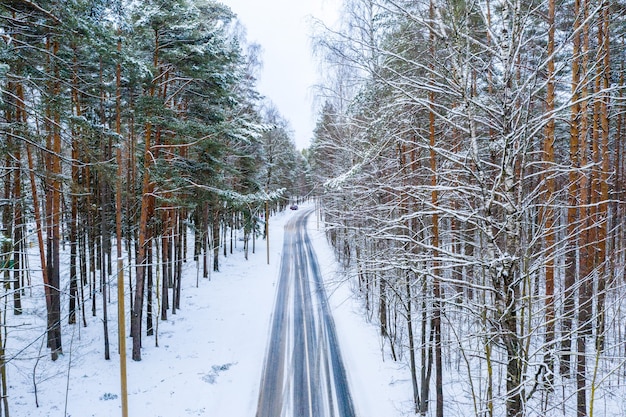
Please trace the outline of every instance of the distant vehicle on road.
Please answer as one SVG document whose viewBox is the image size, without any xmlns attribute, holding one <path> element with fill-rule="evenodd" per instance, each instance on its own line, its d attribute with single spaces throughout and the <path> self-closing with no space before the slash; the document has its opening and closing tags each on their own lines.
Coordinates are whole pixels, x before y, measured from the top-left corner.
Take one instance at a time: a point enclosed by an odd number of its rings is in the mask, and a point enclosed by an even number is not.
<svg viewBox="0 0 626 417">
<path fill-rule="evenodd" d="M 296 210 L 298 209 L 298 205 L 294 204 L 290 206 L 291 211 L 292 210 Z"/>
</svg>

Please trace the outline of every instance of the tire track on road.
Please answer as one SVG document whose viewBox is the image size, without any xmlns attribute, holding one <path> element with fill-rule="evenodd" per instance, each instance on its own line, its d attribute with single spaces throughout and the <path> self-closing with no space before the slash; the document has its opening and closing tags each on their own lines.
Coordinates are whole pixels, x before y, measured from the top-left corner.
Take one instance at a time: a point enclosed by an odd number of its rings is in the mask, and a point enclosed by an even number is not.
<svg viewBox="0 0 626 417">
<path fill-rule="evenodd" d="M 279 280 L 266 357 L 262 378 L 256 417 L 356 417 L 348 385 L 346 370 L 342 360 L 334 322 L 327 298 L 318 262 L 306 228 L 306 222 L 312 210 L 298 214 L 286 224 Z"/>
</svg>

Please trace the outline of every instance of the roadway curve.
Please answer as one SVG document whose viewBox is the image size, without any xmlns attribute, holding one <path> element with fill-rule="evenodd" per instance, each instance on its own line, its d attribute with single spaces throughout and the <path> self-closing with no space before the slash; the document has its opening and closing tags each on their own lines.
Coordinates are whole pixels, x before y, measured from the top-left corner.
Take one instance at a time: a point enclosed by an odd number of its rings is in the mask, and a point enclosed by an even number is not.
<svg viewBox="0 0 626 417">
<path fill-rule="evenodd" d="M 306 229 L 306 221 L 312 210 L 297 213 L 285 226 L 285 236 L 275 305 L 265 363 L 263 371 L 256 417 L 356 417 L 348 386 L 345 368 L 341 356 L 334 323 L 327 299 L 317 260 Z"/>
</svg>

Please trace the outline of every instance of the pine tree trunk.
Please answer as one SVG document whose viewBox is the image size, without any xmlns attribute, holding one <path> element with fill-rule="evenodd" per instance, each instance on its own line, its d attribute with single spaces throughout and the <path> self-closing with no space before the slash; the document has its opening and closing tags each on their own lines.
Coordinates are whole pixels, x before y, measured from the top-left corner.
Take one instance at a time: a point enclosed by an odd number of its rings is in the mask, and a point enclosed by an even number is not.
<svg viewBox="0 0 626 417">
<path fill-rule="evenodd" d="M 139 222 L 138 247 L 138 252 L 136 257 L 137 263 L 135 293 L 132 316 L 131 335 L 133 339 L 132 359 L 136 361 L 141 360 L 141 346 L 142 312 L 144 301 L 144 293 L 147 257 L 147 247 L 150 243 L 148 227 L 148 219 L 150 216 L 150 211 L 153 185 L 151 184 L 149 171 L 151 156 L 150 135 L 151 137 L 150 127 L 146 131 L 146 147 L 145 162 L 147 166 L 145 167 L 141 203 L 141 210 Z"/>
<path fill-rule="evenodd" d="M 13 193 L 15 202 L 14 207 L 14 242 L 15 240 L 13 255 L 13 311 L 15 316 L 22 315 L 22 302 L 21 297 L 22 289 L 21 254 L 24 253 L 25 244 L 24 239 L 24 221 L 22 209 L 21 170 L 21 157 L 20 152 L 21 144 L 19 144 L 15 152 L 16 163 Z"/>
<path fill-rule="evenodd" d="M 555 29 L 555 0 L 549 0 L 547 17 L 548 31 L 548 39 L 547 52 L 548 56 L 547 71 L 547 83 L 546 112 L 549 118 L 545 130 L 544 152 L 545 158 L 544 179 L 546 186 L 545 208 L 543 214 L 545 221 L 545 250 L 546 255 L 545 268 L 545 301 L 546 315 L 545 319 L 546 327 L 545 346 L 547 350 L 544 361 L 549 371 L 550 385 L 554 366 L 553 347 L 555 336 L 554 280 L 555 270 L 553 253 L 555 241 L 554 222 L 555 216 L 553 208 L 553 197 L 555 190 L 555 181 L 551 173 L 551 167 L 555 161 L 554 145 L 555 139 L 555 117 L 554 113 L 555 107 L 555 61 L 554 57 L 555 47 L 554 43 Z"/>
<path fill-rule="evenodd" d="M 167 234 L 169 229 L 167 223 L 167 219 L 165 219 L 164 223 L 166 230 L 161 239 L 161 250 L 162 280 L 161 309 L 161 319 L 166 321 L 167 311 L 170 307 L 169 290 L 171 286 L 171 278 L 169 237 Z"/>
<path fill-rule="evenodd" d="M 413 331 L 412 314 L 412 297 L 410 277 L 407 275 L 405 287 L 406 293 L 406 316 L 409 345 L 409 357 L 411 378 L 413 393 L 414 408 L 416 415 L 419 411 L 420 399 L 417 378 L 415 344 Z"/>
<path fill-rule="evenodd" d="M 104 356 L 106 360 L 110 360 L 110 347 L 108 325 L 108 309 L 109 287 L 108 283 L 111 269 L 107 259 L 110 259 L 110 251 L 109 208 L 111 203 L 109 189 L 107 182 L 103 175 L 99 175 L 98 180 L 100 203 L 100 232 L 101 250 L 100 275 L 101 279 L 100 284 L 100 288 L 102 295 L 102 314 L 104 349 Z M 101 89 L 100 94 L 100 121 L 103 127 L 107 124 L 105 109 L 106 96 L 102 86 L 104 85 L 103 72 L 103 65 L 102 58 L 100 58 L 99 72 Z M 107 161 L 112 159 L 110 144 L 106 137 L 101 136 L 100 140 L 101 156 L 103 160 Z"/>
<path fill-rule="evenodd" d="M 126 349 L 126 320 L 124 286 L 124 265 L 122 247 L 123 243 L 122 218 L 123 203 L 122 198 L 122 180 L 124 171 L 122 154 L 121 107 L 121 65 L 119 61 L 116 65 L 116 98 L 115 110 L 116 118 L 115 129 L 118 139 L 116 154 L 117 171 L 115 201 L 115 214 L 117 261 L 117 286 L 118 340 L 118 349 L 120 357 L 120 389 L 122 412 L 122 417 L 128 417 L 128 407 Z M 118 30 L 118 36 L 117 51 L 120 55 L 122 51 L 121 30 Z"/>
<path fill-rule="evenodd" d="M 593 213 L 592 206 L 594 178 L 593 169 L 586 168 L 591 159 L 588 154 L 589 150 L 588 138 L 589 88 L 589 24 L 587 20 L 589 12 L 588 0 L 581 0 L 583 25 L 582 30 L 581 61 L 581 98 L 579 144 L 581 168 L 587 172 L 580 172 L 580 196 L 579 221 L 584 230 L 580 234 L 579 250 L 578 303 L 578 319 L 576 373 L 577 397 L 577 417 L 583 417 L 587 415 L 586 378 L 586 338 L 592 334 L 592 288 L 591 277 L 594 255 L 592 251 L 595 244 L 592 240 L 594 238 L 592 221 Z"/>
<path fill-rule="evenodd" d="M 422 295 L 423 293 L 421 308 L 422 312 L 421 317 L 421 370 L 420 374 L 421 390 L 419 411 L 421 415 L 425 416 L 428 412 L 433 360 L 433 344 L 435 331 L 433 325 L 434 321 L 428 317 L 428 308 L 426 294 L 428 293 L 427 276 L 422 277 Z"/>
<path fill-rule="evenodd" d="M 601 190 L 601 201 L 599 207 L 600 214 L 598 236 L 598 262 L 600 266 L 598 281 L 598 294 L 597 309 L 598 315 L 596 329 L 596 348 L 600 351 L 604 350 L 605 316 L 605 303 L 607 283 L 612 281 L 613 272 L 606 267 L 607 261 L 607 247 L 610 227 L 609 222 L 609 182 L 610 160 L 609 137 L 610 133 L 609 118 L 610 92 L 609 92 L 611 72 L 610 63 L 610 4 L 608 0 L 603 0 L 598 35 L 598 41 L 601 46 L 601 55 L 602 61 L 600 73 L 602 91 L 601 94 L 600 119 L 602 154 L 600 186 Z M 616 173 L 620 169 L 616 165 L 615 169 Z M 618 143 L 615 148 L 620 148 Z"/>
<path fill-rule="evenodd" d="M 151 268 L 152 267 L 148 267 L 146 274 L 146 335 L 150 336 L 154 335 L 154 299 L 153 301 L 154 285 L 153 274 Z M 152 249 L 151 246 L 148 250 L 148 257 L 152 259 L 151 253 Z M 162 320 L 168 319 L 166 314 L 164 319 L 163 317 Z"/>
<path fill-rule="evenodd" d="M 174 246 L 176 254 L 175 255 L 175 272 L 174 276 L 175 284 L 175 300 L 174 302 L 177 309 L 180 309 L 181 292 L 182 282 L 182 273 L 184 258 L 184 249 L 186 246 L 186 236 L 185 225 L 181 218 L 181 214 L 178 209 L 176 212 L 176 229 L 175 240 L 176 242 Z"/>
<path fill-rule="evenodd" d="M 68 324 L 76 324 L 76 315 L 79 279 L 77 266 L 78 260 L 78 199 L 78 193 L 72 193 L 71 197 L 70 222 L 69 238 L 70 240 L 70 278 L 69 309 Z M 79 175 L 80 171 L 77 162 L 79 159 L 79 128 L 73 125 L 72 130 L 72 151 L 71 180 L 73 185 L 76 189 L 80 189 L 80 179 Z M 78 65 L 75 47 L 74 49 L 73 70 L 72 89 L 71 93 L 73 113 L 77 118 L 82 117 L 82 111 L 79 99 L 78 70 Z"/>
<path fill-rule="evenodd" d="M 212 219 L 211 217 L 212 225 L 213 251 L 213 271 L 219 271 L 219 255 L 220 233 L 220 213 L 218 208 L 213 207 L 212 212 Z"/>
<path fill-rule="evenodd" d="M 439 273 L 439 218 L 437 211 L 439 197 L 437 189 L 437 157 L 435 149 L 436 145 L 435 124 L 435 115 L 432 109 L 429 112 L 429 143 L 431 178 L 431 203 L 434 210 L 432 217 L 432 243 L 433 253 L 432 257 L 433 285 L 433 321 L 435 360 L 436 417 L 443 417 L 444 413 L 443 382 L 442 347 L 441 315 L 442 295 Z M 431 50 L 432 60 L 431 66 L 434 65 L 435 55 L 435 35 L 432 29 L 429 34 L 429 41 Z M 429 15 L 434 21 L 435 15 L 435 6 L 433 1 L 431 0 Z M 434 105 L 436 97 L 432 89 L 429 93 L 429 102 Z"/>
<path fill-rule="evenodd" d="M 154 184 L 151 179 L 150 172 L 153 160 L 157 156 L 153 153 L 152 140 L 152 124 L 148 121 L 146 124 L 144 138 L 144 166 L 140 212 L 138 228 L 138 249 L 136 258 L 137 270 L 136 275 L 135 298 L 133 306 L 132 315 L 131 335 L 133 339 L 132 359 L 136 361 L 141 360 L 142 313 L 145 293 L 145 275 L 147 246 L 150 244 L 150 233 L 148 229 L 148 220 L 153 216 L 154 200 L 153 194 L 154 188 Z M 154 68 L 159 68 L 159 32 L 155 29 Z M 150 89 L 150 96 L 155 98 L 155 79 Z"/>
<path fill-rule="evenodd" d="M 59 109 L 50 109 L 53 123 L 48 133 L 47 156 L 48 162 L 47 169 L 49 173 L 49 188 L 47 194 L 48 198 L 46 208 L 47 216 L 50 220 L 48 231 L 47 264 L 50 288 L 50 310 L 48 316 L 48 339 L 52 360 L 56 360 L 62 352 L 61 332 L 60 287 L 60 247 L 61 197 L 61 147 L 60 118 Z M 61 91 L 58 67 L 55 63 L 51 63 L 53 80 L 51 82 L 51 89 L 52 97 L 59 97 Z M 58 41 L 52 40 L 48 46 L 53 60 L 56 56 L 59 48 Z"/>
<path fill-rule="evenodd" d="M 574 5 L 573 45 L 572 54 L 572 82 L 571 89 L 572 93 L 571 104 L 570 139 L 570 160 L 572 168 L 569 173 L 568 197 L 569 201 L 567 212 L 567 232 L 568 238 L 565 259 L 564 306 L 563 311 L 560 371 L 562 376 L 569 377 L 571 369 L 572 333 L 572 324 L 575 306 L 575 291 L 577 263 L 577 238 L 576 234 L 578 221 L 578 197 L 580 161 L 579 156 L 579 148 L 581 113 L 579 100 L 580 96 L 580 60 L 581 38 L 579 30 L 581 23 L 580 14 L 580 0 L 575 0 Z"/>
</svg>

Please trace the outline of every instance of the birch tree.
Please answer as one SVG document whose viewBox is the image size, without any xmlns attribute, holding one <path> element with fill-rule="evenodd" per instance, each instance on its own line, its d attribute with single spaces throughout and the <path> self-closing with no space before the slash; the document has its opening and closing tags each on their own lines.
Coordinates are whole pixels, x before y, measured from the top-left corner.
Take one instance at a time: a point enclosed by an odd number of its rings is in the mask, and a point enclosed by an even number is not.
<svg viewBox="0 0 626 417">
<path fill-rule="evenodd" d="M 605 106 L 613 88 L 603 80 L 610 65 L 604 3 L 514 2 L 439 2 L 366 1 L 350 3 L 344 18 L 345 28 L 325 33 L 328 61 L 349 69 L 356 91 L 336 100 L 351 103 L 332 122 L 342 137 L 333 139 L 318 132 L 311 157 L 315 161 L 315 152 L 324 150 L 319 159 L 329 160 L 342 154 L 352 154 L 351 163 L 338 173 L 312 165 L 331 187 L 322 198 L 330 239 L 345 267 L 367 288 L 366 307 L 377 301 L 381 311 L 390 312 L 388 288 L 399 288 L 407 279 L 399 271 L 406 269 L 426 278 L 424 289 L 432 289 L 432 304 L 424 298 L 427 292 L 404 291 L 412 301 L 393 299 L 404 306 L 405 320 L 413 320 L 411 304 L 427 306 L 424 311 L 436 317 L 438 301 L 447 315 L 440 346 L 464 366 L 451 369 L 449 362 L 442 382 L 422 379 L 422 385 L 445 386 L 447 377 L 463 381 L 475 414 L 515 416 L 556 413 L 556 406 L 575 409 L 579 415 L 591 414 L 588 337 L 595 331 L 589 325 L 599 319 L 607 290 L 598 274 L 604 264 L 605 227 L 602 185 L 612 167 L 600 150 L 611 148 L 611 140 L 600 138 L 611 130 L 611 114 Z M 406 345 L 411 358 L 417 345 L 425 346 L 438 335 L 436 328 L 421 327 Z M 351 233 L 366 236 L 347 252 L 336 236 Z M 572 347 L 576 347 L 576 377 L 571 384 L 567 357 Z M 378 292 L 370 293 L 367 275 L 383 276 Z M 428 352 L 437 342 L 420 354 L 426 371 L 431 361 Z M 414 403 L 426 401 L 420 395 L 413 371 Z M 353 206 L 348 210 L 335 203 L 339 197 L 349 198 Z M 402 348 L 391 342 L 391 357 L 402 358 Z M 389 328 L 389 315 L 378 316 L 383 333 Z M 556 395 L 555 383 L 576 396 Z M 356 257 L 357 265 L 353 269 L 345 257 Z M 389 164 L 394 155 L 401 161 L 395 166 Z M 360 213 L 360 223 L 352 211 Z"/>
</svg>

